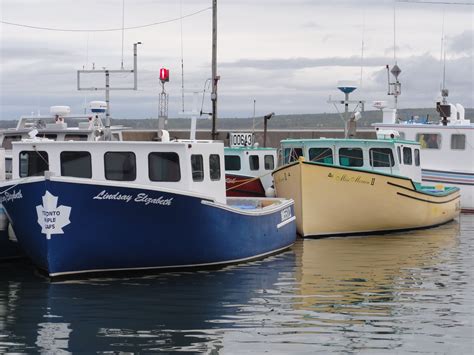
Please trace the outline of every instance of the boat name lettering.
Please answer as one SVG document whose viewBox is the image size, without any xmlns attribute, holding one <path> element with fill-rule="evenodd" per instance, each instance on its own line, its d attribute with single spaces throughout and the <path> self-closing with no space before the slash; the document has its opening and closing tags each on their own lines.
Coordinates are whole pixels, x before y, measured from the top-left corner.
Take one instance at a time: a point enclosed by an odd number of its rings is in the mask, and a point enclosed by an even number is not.
<svg viewBox="0 0 474 355">
<path fill-rule="evenodd" d="M 360 175 L 356 176 L 350 176 L 346 174 L 342 174 L 342 175 L 330 173 L 329 172 L 328 177 L 337 181 L 342 182 L 355 183 L 369 185 L 374 185 L 375 183 L 375 178 L 368 179 L 361 176 Z"/>
<path fill-rule="evenodd" d="M 148 197 L 148 195 L 144 193 L 139 193 L 141 194 L 138 194 L 134 201 L 143 203 L 146 205 L 152 204 L 166 206 L 171 206 L 173 198 L 170 198 L 166 199 L 161 196 L 157 198 L 152 198 Z"/>
<path fill-rule="evenodd" d="M 283 209 L 281 212 L 281 220 L 282 222 L 292 217 L 291 208 L 292 207 L 290 207 Z"/>
<path fill-rule="evenodd" d="M 21 199 L 23 198 L 21 190 L 17 191 L 14 190 L 12 193 L 8 192 L 9 191 L 2 193 L 2 196 L 0 196 L 0 203 L 9 202 L 19 199 Z"/>
<path fill-rule="evenodd" d="M 235 178 L 226 178 L 226 183 L 229 184 L 233 184 L 237 183 L 237 179 Z"/>
<path fill-rule="evenodd" d="M 105 190 L 103 190 L 97 195 L 92 199 L 103 200 L 112 200 L 129 202 L 133 199 L 132 195 L 124 195 L 117 192 L 113 194 L 109 193 Z"/>
<path fill-rule="evenodd" d="M 164 198 L 162 195 L 156 198 L 150 197 L 145 193 L 140 193 L 134 196 L 132 195 L 122 194 L 118 192 L 114 193 L 110 193 L 103 189 L 100 193 L 93 197 L 93 199 L 100 200 L 107 200 L 122 201 L 128 203 L 132 201 L 138 203 L 142 203 L 146 205 L 154 204 L 155 205 L 168 206 L 172 205 L 173 198 Z"/>
</svg>

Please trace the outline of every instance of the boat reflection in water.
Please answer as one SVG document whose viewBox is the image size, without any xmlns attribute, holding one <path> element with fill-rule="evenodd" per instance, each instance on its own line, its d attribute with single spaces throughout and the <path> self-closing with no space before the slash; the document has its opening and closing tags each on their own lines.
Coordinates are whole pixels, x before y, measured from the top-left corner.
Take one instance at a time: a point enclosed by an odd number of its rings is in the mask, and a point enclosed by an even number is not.
<svg viewBox="0 0 474 355">
<path fill-rule="evenodd" d="M 10 264 L 0 265 L 0 352 L 38 352 L 55 353 L 61 351 L 83 352 L 100 351 L 170 351 L 178 349 L 193 352 L 209 351 L 222 347 L 222 330 L 236 325 L 233 318 L 245 304 L 264 290 L 274 288 L 282 272 L 295 269 L 295 252 L 289 251 L 280 255 L 242 265 L 231 266 L 221 270 L 173 273 L 123 279 L 106 279 L 74 280 L 52 283 L 33 273 L 33 267 Z M 13 274 L 18 280 L 10 283 Z"/>
<path fill-rule="evenodd" d="M 379 353 L 388 350 L 404 353 L 411 352 L 471 353 L 474 312 L 472 305 L 474 266 L 474 216 L 461 215 L 460 219 L 437 228 L 396 234 L 362 237 L 299 240 L 291 251 L 264 260 L 212 271 L 173 273 L 123 279 L 97 279 L 50 284 L 24 267 L 0 265 L 0 352 L 37 352 L 56 353 L 61 351 L 82 352 L 169 352 L 173 351 L 217 353 L 264 353 L 365 352 Z"/>
</svg>

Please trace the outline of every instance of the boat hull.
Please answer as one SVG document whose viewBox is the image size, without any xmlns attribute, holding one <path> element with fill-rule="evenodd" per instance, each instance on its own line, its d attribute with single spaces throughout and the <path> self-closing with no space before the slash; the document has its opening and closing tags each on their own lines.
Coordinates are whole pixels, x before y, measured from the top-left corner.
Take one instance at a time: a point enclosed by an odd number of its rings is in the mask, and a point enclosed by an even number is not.
<svg viewBox="0 0 474 355">
<path fill-rule="evenodd" d="M 262 183 L 261 178 L 242 175 L 232 174 L 226 173 L 226 184 L 227 196 L 236 197 L 265 197 L 265 190 Z"/>
<path fill-rule="evenodd" d="M 21 249 L 19 247 L 17 242 L 10 239 L 8 231 L 8 222 L 6 214 L 2 206 L 0 204 L 0 261 L 13 259 L 22 257 Z"/>
<path fill-rule="evenodd" d="M 322 236 L 404 230 L 429 227 L 445 223 L 457 217 L 460 211 L 460 197 L 458 188 L 447 194 L 433 195 L 417 191 L 410 179 L 383 174 L 308 162 L 300 161 L 280 168 L 274 173 L 275 189 L 278 197 L 292 198 L 295 202 L 295 214 L 297 218 L 297 232 L 303 236 Z"/>
<path fill-rule="evenodd" d="M 422 169 L 422 181 L 431 184 L 436 183 L 448 186 L 458 187 L 460 189 L 461 197 L 461 212 L 466 213 L 474 213 L 474 173 L 447 171 L 426 169 Z"/>
<path fill-rule="evenodd" d="M 296 235 L 292 201 L 281 201 L 273 207 L 258 212 L 238 211 L 226 205 L 219 204 L 198 196 L 192 196 L 146 187 L 130 187 L 123 184 L 114 184 L 58 177 L 49 179 L 41 178 L 14 186 L 12 193 L 18 197 L 4 204 L 21 247 L 39 268 L 45 270 L 50 277 L 79 273 L 142 269 L 197 267 L 233 263 L 260 257 L 286 249 L 294 243 Z"/>
</svg>

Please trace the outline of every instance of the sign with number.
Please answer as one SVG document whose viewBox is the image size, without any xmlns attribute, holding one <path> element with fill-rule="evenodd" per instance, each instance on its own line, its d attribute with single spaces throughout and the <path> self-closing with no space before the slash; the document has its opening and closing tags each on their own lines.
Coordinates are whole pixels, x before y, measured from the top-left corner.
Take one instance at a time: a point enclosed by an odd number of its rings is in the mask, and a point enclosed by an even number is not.
<svg viewBox="0 0 474 355">
<path fill-rule="evenodd" d="M 248 147 L 252 146 L 254 142 L 254 138 L 253 133 L 230 133 L 230 147 Z"/>
</svg>

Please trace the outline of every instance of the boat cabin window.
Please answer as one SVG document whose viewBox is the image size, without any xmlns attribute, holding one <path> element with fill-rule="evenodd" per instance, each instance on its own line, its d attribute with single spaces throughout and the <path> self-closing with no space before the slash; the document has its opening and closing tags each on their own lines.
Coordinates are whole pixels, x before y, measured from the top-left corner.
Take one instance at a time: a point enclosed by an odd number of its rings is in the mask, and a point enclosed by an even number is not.
<svg viewBox="0 0 474 355">
<path fill-rule="evenodd" d="M 464 150 L 466 145 L 466 136 L 463 134 L 452 134 L 451 137 L 451 149 L 456 150 Z"/>
<path fill-rule="evenodd" d="M 397 146 L 397 152 L 399 164 L 403 163 L 402 162 L 401 154 L 401 150 L 400 146 Z"/>
<path fill-rule="evenodd" d="M 91 155 L 89 152 L 73 151 L 63 151 L 60 155 L 61 171 L 61 175 L 64 176 L 83 178 L 92 178 L 92 170 Z"/>
<path fill-rule="evenodd" d="M 221 179 L 220 156 L 216 154 L 211 154 L 209 157 L 209 161 L 210 177 L 212 181 L 217 181 Z"/>
<path fill-rule="evenodd" d="M 179 157 L 177 153 L 171 152 L 153 152 L 148 155 L 148 159 L 149 177 L 150 181 L 171 182 L 176 182 L 181 180 L 180 172 L 180 168 Z"/>
<path fill-rule="evenodd" d="M 415 167 L 416 166 L 420 166 L 420 151 L 419 149 L 415 149 L 414 152 Z"/>
<path fill-rule="evenodd" d="M 369 150 L 370 164 L 373 167 L 393 167 L 395 164 L 392 149 L 388 148 L 372 148 Z"/>
<path fill-rule="evenodd" d="M 339 163 L 341 166 L 356 167 L 361 167 L 364 165 L 363 158 L 363 153 L 362 149 L 358 148 L 340 148 L 339 151 Z"/>
<path fill-rule="evenodd" d="M 331 148 L 326 148 L 322 147 L 324 148 L 310 148 L 309 151 L 309 157 L 310 161 L 321 163 L 329 164 L 333 164 L 333 152 Z"/>
<path fill-rule="evenodd" d="M 408 165 L 412 165 L 412 152 L 411 148 L 407 147 L 404 147 L 403 150 L 403 164 Z"/>
<path fill-rule="evenodd" d="M 257 155 L 250 155 L 249 158 L 249 164 L 250 170 L 259 170 L 259 156 Z"/>
<path fill-rule="evenodd" d="M 239 156 L 230 155 L 226 155 L 225 158 L 225 170 L 230 171 L 239 171 L 241 168 L 241 161 Z"/>
<path fill-rule="evenodd" d="M 439 134 L 429 133 L 424 133 L 420 134 L 416 134 L 416 141 L 419 142 L 422 149 L 439 149 L 441 145 L 441 135 Z"/>
<path fill-rule="evenodd" d="M 8 173 L 11 177 L 12 171 L 12 158 L 5 158 L 5 171 L 8 176 Z"/>
<path fill-rule="evenodd" d="M 203 156 L 201 155 L 191 155 L 191 161 L 192 173 L 193 181 L 198 182 L 203 181 L 204 179 L 204 171 Z"/>
<path fill-rule="evenodd" d="M 285 148 L 284 151 L 284 164 L 287 164 L 292 162 L 297 161 L 300 156 L 303 156 L 303 149 L 301 148 Z"/>
<path fill-rule="evenodd" d="M 88 139 L 88 135 L 84 134 L 66 134 L 64 140 L 67 141 L 87 141 Z"/>
<path fill-rule="evenodd" d="M 2 148 L 9 150 L 13 149 L 12 148 L 12 142 L 20 141 L 22 138 L 22 136 L 20 135 L 16 135 L 12 136 L 5 136 L 2 143 Z"/>
<path fill-rule="evenodd" d="M 264 159 L 265 170 L 273 170 L 274 168 L 274 156 L 272 155 L 266 155 L 265 154 Z"/>
<path fill-rule="evenodd" d="M 20 177 L 39 176 L 43 175 L 44 171 L 47 171 L 49 167 L 48 154 L 44 151 L 24 151 L 20 153 L 19 158 L 20 166 Z"/>
<path fill-rule="evenodd" d="M 136 178 L 136 158 L 134 152 L 107 152 L 104 156 L 105 176 L 107 180 L 124 181 L 134 181 Z"/>
<path fill-rule="evenodd" d="M 57 140 L 57 134 L 38 134 L 37 137 L 44 138 L 52 140 Z"/>
</svg>

